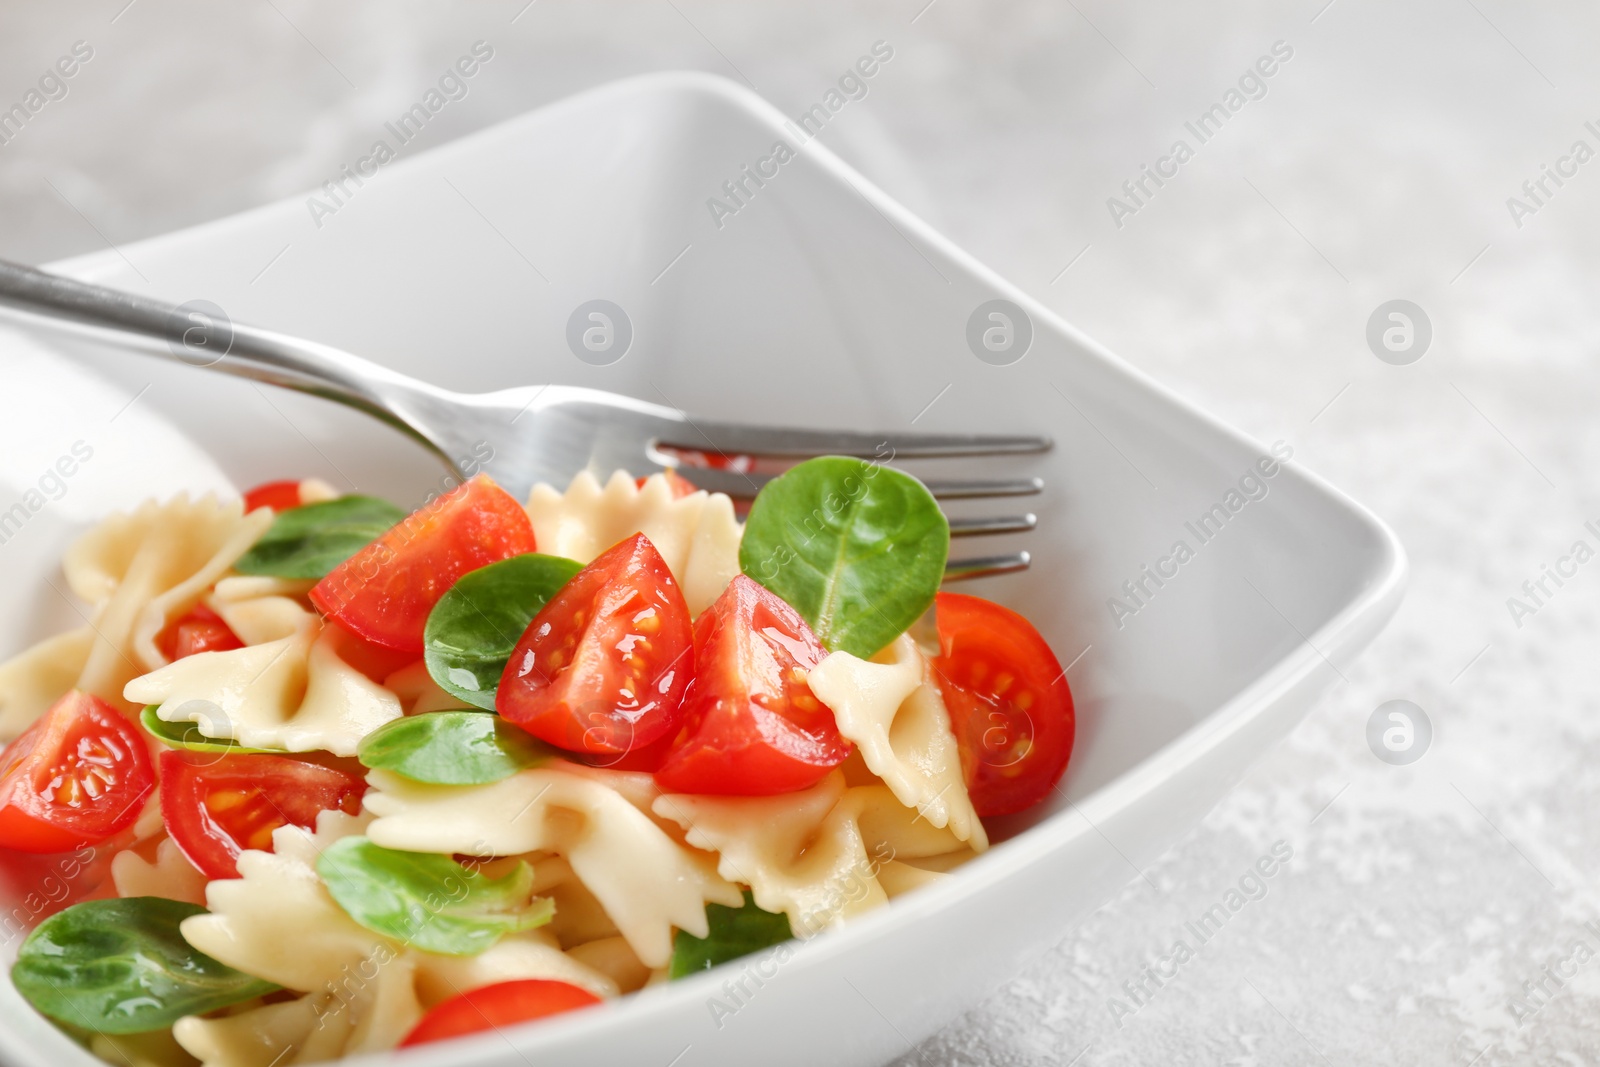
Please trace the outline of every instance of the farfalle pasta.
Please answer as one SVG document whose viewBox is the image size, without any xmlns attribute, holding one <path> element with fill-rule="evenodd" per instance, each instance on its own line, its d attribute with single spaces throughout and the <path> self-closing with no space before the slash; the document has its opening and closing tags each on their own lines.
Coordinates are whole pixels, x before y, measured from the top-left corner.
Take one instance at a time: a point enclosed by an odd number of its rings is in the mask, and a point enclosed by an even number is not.
<svg viewBox="0 0 1600 1067">
<path fill-rule="evenodd" d="M 238 741 L 240 745 L 293 752 L 326 751 L 341 756 L 354 756 L 360 740 L 374 729 L 402 715 L 400 698 L 344 662 L 335 650 L 336 636 L 309 616 L 300 631 L 274 641 L 182 659 L 129 682 L 123 693 L 132 702 L 157 706 L 156 715 L 166 722 L 196 722 L 208 737 Z"/>
<path fill-rule="evenodd" d="M 381 770 L 370 773 L 366 807 L 378 817 L 367 832 L 377 844 L 406 851 L 501 855 L 546 851 L 560 855 L 599 902 L 642 961 L 655 968 L 670 960 L 673 929 L 684 929 L 699 937 L 706 936 L 705 904 L 739 905 L 743 899 L 737 888 L 716 874 L 708 858 L 678 844 L 619 793 L 585 777 L 562 771 L 557 764 L 523 771 L 501 781 L 482 786 L 427 786 Z"/>
<path fill-rule="evenodd" d="M 963 784 L 957 744 L 951 729 L 949 715 L 925 659 L 910 636 L 904 634 L 879 654 L 877 662 L 862 660 L 843 650 L 830 654 L 809 674 L 808 683 L 815 696 L 833 712 L 840 734 L 859 748 L 866 766 L 887 785 L 901 804 L 914 809 L 934 827 L 948 827 L 953 835 L 979 852 L 988 846 L 986 834 Z"/>
<path fill-rule="evenodd" d="M 588 563 L 609 547 L 636 533 L 645 533 L 681 584 L 691 612 L 697 615 L 715 600 L 739 570 L 739 545 L 742 529 L 727 495 L 693 492 L 678 496 L 668 478 L 645 479 L 642 487 L 624 472 L 616 472 L 603 485 L 588 471 L 579 473 L 562 493 L 544 485 L 535 486 L 526 505 L 539 545 L 548 553 Z"/>
<path fill-rule="evenodd" d="M 937 882 L 990 845 L 981 819 L 1037 801 L 1056 784 L 1071 748 L 1072 706 L 1058 664 L 1026 622 L 993 604 L 938 591 L 949 527 L 920 482 L 886 467 L 833 457 L 803 463 L 763 488 L 742 524 L 730 498 L 697 490 L 676 472 L 534 487 L 525 506 L 481 474 L 413 513 L 309 480 L 261 486 L 242 502 L 179 497 L 107 519 L 67 551 L 66 584 L 84 603 L 85 624 L 0 663 L 0 735 L 10 741 L 0 773 L 0 847 L 34 853 L 94 848 L 109 856 L 107 889 L 40 922 L 21 947 L 12 980 L 45 1016 L 98 1033 L 89 1048 L 111 1061 L 280 1067 L 434 1041 L 500 1023 L 566 1012 L 694 974 L 770 944 L 815 936 Z M 924 651 L 906 630 L 931 611 L 941 647 Z M 126 975 L 126 997 L 105 991 L 106 975 Z"/>
</svg>

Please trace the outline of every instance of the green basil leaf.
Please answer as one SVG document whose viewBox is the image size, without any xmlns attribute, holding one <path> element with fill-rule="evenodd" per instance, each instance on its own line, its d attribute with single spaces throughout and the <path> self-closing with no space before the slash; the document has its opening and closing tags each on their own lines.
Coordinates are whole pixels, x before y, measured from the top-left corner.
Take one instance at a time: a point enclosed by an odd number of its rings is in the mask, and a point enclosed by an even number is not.
<svg viewBox="0 0 1600 1067">
<path fill-rule="evenodd" d="M 317 871 L 340 906 L 361 926 L 427 951 L 449 955 L 477 955 L 507 934 L 547 924 L 555 913 L 552 899 L 532 896 L 533 870 L 525 861 L 501 878 L 490 878 L 443 855 L 393 850 L 378 846 L 363 836 L 341 838 L 325 849 L 316 862 Z"/>
<path fill-rule="evenodd" d="M 442 711 L 407 717 L 384 724 L 361 740 L 357 756 L 367 768 L 388 770 L 420 783 L 443 785 L 483 785 L 503 780 L 523 769 L 543 764 L 555 753 L 525 731 L 498 716 L 478 710 Z"/>
<path fill-rule="evenodd" d="M 200 906 L 156 897 L 134 897 L 88 901 L 68 908 L 45 920 L 24 940 L 11 973 L 18 991 L 42 1014 L 78 1027 L 109 1034 L 138 1033 L 166 1028 L 185 1015 L 202 1014 L 274 991 L 279 987 L 239 971 L 197 951 L 179 933 L 180 921 L 206 912 Z"/>
<path fill-rule="evenodd" d="M 280 512 L 263 536 L 233 566 L 241 574 L 298 579 L 320 579 L 403 519 L 407 513 L 387 501 L 370 496 L 348 495 L 333 500 L 300 506 Z"/>
<path fill-rule="evenodd" d="M 705 906 L 710 931 L 705 939 L 698 938 L 680 929 L 675 935 L 668 977 L 677 979 L 790 940 L 792 933 L 787 915 L 766 912 L 755 905 L 751 891 L 745 890 L 745 905 L 737 909 L 714 903 Z"/>
<path fill-rule="evenodd" d="M 432 609 L 426 624 L 424 640 L 426 667 L 435 681 L 449 693 L 476 707 L 494 711 L 496 690 L 509 657 L 534 616 L 582 567 L 581 563 L 561 557 L 528 553 L 491 564 L 463 575 Z"/>
<path fill-rule="evenodd" d="M 949 524 L 929 491 L 911 475 L 854 458 L 820 457 L 800 464 L 763 487 L 750 509 L 740 549 L 741 570 L 786 601 L 809 622 L 824 647 L 868 658 L 904 631 L 930 607 L 942 581 L 949 545 Z"/>
<path fill-rule="evenodd" d="M 260 753 L 280 753 L 284 750 L 247 748 L 230 739 L 209 737 L 200 731 L 198 724 L 191 722 L 168 722 L 159 718 L 157 712 L 159 705 L 147 705 L 141 713 L 140 720 L 145 730 L 157 740 L 170 747 L 203 752 L 247 754 Z"/>
</svg>

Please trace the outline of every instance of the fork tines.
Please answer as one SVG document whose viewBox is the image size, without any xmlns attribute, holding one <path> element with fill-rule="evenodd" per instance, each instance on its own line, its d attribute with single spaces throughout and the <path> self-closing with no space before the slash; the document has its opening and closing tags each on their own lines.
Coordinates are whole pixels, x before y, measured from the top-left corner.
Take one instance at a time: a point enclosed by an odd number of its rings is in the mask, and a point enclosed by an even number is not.
<svg viewBox="0 0 1600 1067">
<path fill-rule="evenodd" d="M 823 455 L 845 455 L 888 462 L 898 458 L 919 458 L 1025 454 L 1048 451 L 1052 446 L 1051 438 L 1041 435 L 1000 435 L 873 433 L 756 426 L 695 420 L 659 438 L 657 444 L 679 449 L 727 455 L 755 455 L 790 458 L 805 458 Z"/>
<path fill-rule="evenodd" d="M 735 456 L 756 455 L 794 459 L 822 455 L 846 455 L 885 462 L 898 459 L 1027 454 L 1046 451 L 1053 446 L 1049 437 L 1034 435 L 875 434 L 758 427 L 697 422 L 685 426 L 683 433 L 656 441 L 668 449 Z M 1043 491 L 1042 478 L 1025 477 L 992 479 L 922 479 L 934 497 L 945 500 L 1034 495 Z M 697 487 L 743 500 L 752 499 L 775 474 L 681 464 L 675 470 Z M 962 580 L 1024 570 L 1031 564 L 1031 554 L 1020 552 L 948 561 L 945 580 Z M 1037 516 L 1030 512 L 1017 515 L 949 518 L 951 536 L 967 536 L 1023 532 L 1036 528 Z"/>
<path fill-rule="evenodd" d="M 937 499 L 965 499 L 1033 495 L 1043 492 L 1043 481 L 1039 477 L 984 480 L 980 479 L 922 479 L 923 483 Z M 737 500 L 753 498 L 775 474 L 700 467 L 683 464 L 674 468 L 676 472 L 701 489 L 723 493 Z"/>
</svg>

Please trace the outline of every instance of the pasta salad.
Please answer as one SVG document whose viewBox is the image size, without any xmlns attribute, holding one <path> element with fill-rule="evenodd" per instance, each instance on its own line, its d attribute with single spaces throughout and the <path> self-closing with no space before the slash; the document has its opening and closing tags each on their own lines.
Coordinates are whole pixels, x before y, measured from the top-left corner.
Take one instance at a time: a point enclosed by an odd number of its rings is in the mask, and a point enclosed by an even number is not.
<svg viewBox="0 0 1600 1067">
<path fill-rule="evenodd" d="M 74 889 L 28 910 L 12 981 L 34 1008 L 111 1063 L 269 1067 L 410 1045 L 575 1010 L 825 931 L 938 879 L 988 847 L 983 818 L 1023 811 L 1054 790 L 1073 748 L 1073 702 L 1057 657 L 1021 615 L 977 597 L 941 591 L 950 529 L 936 502 L 912 476 L 862 460 L 826 456 L 798 465 L 765 485 L 741 523 L 729 497 L 700 491 L 671 471 L 642 478 L 580 474 L 564 491 L 540 484 L 522 504 L 481 473 L 408 515 L 381 498 L 337 494 L 318 481 L 269 483 L 236 500 L 177 498 L 109 517 L 68 548 L 63 566 L 71 591 L 88 605 L 83 627 L 48 639 L 0 666 L 0 859 L 12 872 L 55 857 Z"/>
</svg>

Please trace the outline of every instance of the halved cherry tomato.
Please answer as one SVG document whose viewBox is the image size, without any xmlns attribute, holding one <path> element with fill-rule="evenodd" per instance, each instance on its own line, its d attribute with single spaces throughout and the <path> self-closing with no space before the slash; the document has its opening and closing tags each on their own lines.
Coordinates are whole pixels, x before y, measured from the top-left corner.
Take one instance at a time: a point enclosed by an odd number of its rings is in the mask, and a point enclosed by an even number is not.
<svg viewBox="0 0 1600 1067">
<path fill-rule="evenodd" d="M 511 654 L 497 692 L 496 711 L 545 741 L 570 751 L 618 754 L 644 746 L 673 731 L 681 720 L 680 706 L 693 671 L 691 620 L 683 594 L 656 548 L 641 532 L 613 546 L 578 573 L 536 614 Z"/>
<path fill-rule="evenodd" d="M 684 726 L 655 779 L 670 792 L 746 795 L 768 795 L 808 788 L 847 758 L 852 747 L 839 734 L 832 712 L 811 693 L 804 677 L 826 654 L 805 620 L 782 599 L 745 575 L 739 575 L 695 624 L 696 675 L 684 700 Z"/>
<path fill-rule="evenodd" d="M 1074 742 L 1075 718 L 1072 696 L 1060 664 L 1046 642 L 1024 617 L 998 604 L 970 595 L 942 592 L 937 595 L 936 610 L 941 653 L 933 662 L 958 745 L 965 779 L 975 810 L 981 817 L 1016 813 L 1042 800 L 1058 782 L 1068 763 Z"/>
<path fill-rule="evenodd" d="M 575 753 L 576 759 L 589 766 L 608 770 L 619 771 L 653 773 L 659 769 L 671 749 L 676 737 L 676 731 L 664 734 L 652 742 L 620 754 L 605 754 Z"/>
<path fill-rule="evenodd" d="M 698 491 L 698 487 L 669 468 L 661 473 L 666 480 L 674 499 L 686 497 Z M 636 485 L 642 490 L 649 476 L 636 479 Z"/>
<path fill-rule="evenodd" d="M 222 618 L 202 604 L 197 604 L 191 611 L 169 623 L 156 637 L 156 646 L 171 662 L 200 652 L 242 649 L 243 643 Z"/>
<path fill-rule="evenodd" d="M 534 530 L 524 509 L 486 475 L 480 474 L 415 512 L 325 576 L 310 592 L 310 599 L 318 608 L 367 641 L 421 655 L 427 614 L 462 574 L 512 556 L 535 551 Z"/>
<path fill-rule="evenodd" d="M 300 482 L 296 479 L 264 483 L 253 488 L 244 494 L 245 513 L 268 506 L 275 512 L 291 509 L 301 505 Z"/>
<path fill-rule="evenodd" d="M 156 780 L 146 741 L 127 717 L 97 697 L 74 689 L 61 698 L 0 754 L 0 846 L 26 852 L 60 852 L 103 841 L 136 821 Z"/>
<path fill-rule="evenodd" d="M 313 830 L 320 811 L 336 808 L 355 815 L 366 787 L 362 779 L 316 763 L 270 754 L 221 754 L 173 749 L 160 754 L 160 792 L 163 818 L 169 834 L 192 864 L 210 879 L 238 878 L 236 859 L 243 849 L 273 851 L 272 832 L 287 823 Z"/>
<path fill-rule="evenodd" d="M 360 672 L 371 680 L 380 683 L 391 674 L 417 661 L 418 657 L 415 653 L 391 648 L 367 640 L 341 625 L 335 620 L 329 620 L 323 633 L 330 638 L 333 650 L 342 661 Z"/>
<path fill-rule="evenodd" d="M 474 989 L 441 1002 L 427 1012 L 398 1045 L 405 1047 L 446 1039 L 537 1019 L 601 1003 L 601 998 L 579 987 L 563 982 L 544 979 L 520 979 L 502 982 Z"/>
</svg>

